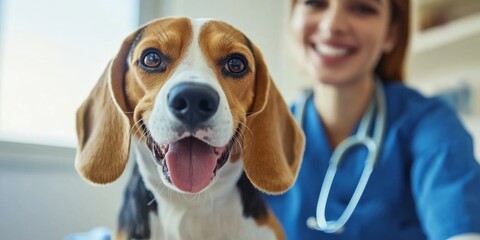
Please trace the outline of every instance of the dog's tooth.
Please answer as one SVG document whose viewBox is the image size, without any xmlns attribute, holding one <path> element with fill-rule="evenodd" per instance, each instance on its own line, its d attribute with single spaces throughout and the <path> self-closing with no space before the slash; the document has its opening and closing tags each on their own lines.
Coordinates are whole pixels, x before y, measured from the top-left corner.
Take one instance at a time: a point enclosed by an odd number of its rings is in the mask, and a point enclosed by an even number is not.
<svg viewBox="0 0 480 240">
<path fill-rule="evenodd" d="M 214 154 L 216 155 L 220 155 L 220 151 L 219 148 L 213 148 Z"/>
<path fill-rule="evenodd" d="M 164 155 L 165 155 L 168 150 L 168 144 L 163 144 L 165 145 L 160 145 L 160 149 Z"/>
</svg>

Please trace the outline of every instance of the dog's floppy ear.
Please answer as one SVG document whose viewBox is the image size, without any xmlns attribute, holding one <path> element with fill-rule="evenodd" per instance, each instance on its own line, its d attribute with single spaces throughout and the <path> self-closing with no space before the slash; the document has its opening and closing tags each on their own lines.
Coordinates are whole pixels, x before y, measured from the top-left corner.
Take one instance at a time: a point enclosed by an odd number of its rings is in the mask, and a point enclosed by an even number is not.
<svg viewBox="0 0 480 240">
<path fill-rule="evenodd" d="M 247 129 L 245 133 L 245 146 L 243 150 L 243 158 L 245 171 L 248 177 L 257 188 L 267 193 L 274 194 L 279 194 L 288 190 L 294 183 L 298 174 L 303 154 L 305 138 L 302 131 L 295 121 L 286 104 L 275 85 L 268 72 L 267 67 L 262 55 L 257 47 L 253 46 L 256 65 L 255 93 L 253 105 L 247 118 Z"/>
<path fill-rule="evenodd" d="M 97 184 L 105 184 L 115 181 L 122 173 L 128 160 L 129 155 L 130 133 L 129 135 L 131 114 L 127 108 L 127 102 L 124 88 L 125 84 L 125 73 L 127 69 L 127 56 L 136 34 L 132 34 L 125 39 L 117 55 L 110 62 L 94 88 L 88 97 L 79 108 L 76 115 L 76 126 L 78 142 L 75 167 L 81 176 L 90 181 Z"/>
</svg>

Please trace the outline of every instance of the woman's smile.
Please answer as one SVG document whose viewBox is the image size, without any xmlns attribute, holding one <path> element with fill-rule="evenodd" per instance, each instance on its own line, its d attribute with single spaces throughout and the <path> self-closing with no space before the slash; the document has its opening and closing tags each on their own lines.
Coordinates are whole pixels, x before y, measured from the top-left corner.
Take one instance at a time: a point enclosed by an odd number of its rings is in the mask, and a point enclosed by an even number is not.
<svg viewBox="0 0 480 240">
<path fill-rule="evenodd" d="M 333 66 L 337 65 L 342 64 L 348 60 L 356 52 L 355 48 L 349 45 L 340 43 L 332 43 L 323 42 L 311 45 L 311 49 L 314 53 L 318 59 L 321 65 L 329 66 Z"/>
</svg>

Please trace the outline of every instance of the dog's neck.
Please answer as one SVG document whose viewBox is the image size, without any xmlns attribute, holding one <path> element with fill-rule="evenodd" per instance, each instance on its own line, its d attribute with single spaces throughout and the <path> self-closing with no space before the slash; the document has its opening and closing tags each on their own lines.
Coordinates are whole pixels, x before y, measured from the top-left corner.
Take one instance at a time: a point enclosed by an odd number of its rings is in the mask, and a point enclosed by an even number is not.
<svg viewBox="0 0 480 240">
<path fill-rule="evenodd" d="M 206 199 L 194 200 L 195 205 L 184 205 L 175 203 L 173 199 L 178 199 L 176 195 L 168 201 L 163 201 L 162 197 L 158 205 L 158 216 L 155 217 L 158 222 L 152 221 L 158 228 L 152 230 L 152 239 L 156 239 L 155 236 L 161 236 L 157 239 L 252 239 L 253 236 L 239 237 L 247 233 L 242 232 L 246 229 L 254 229 L 256 223 L 252 218 L 248 219 L 243 217 L 241 199 L 238 191 L 231 191 L 233 192 L 221 200 L 215 199 Z"/>
</svg>

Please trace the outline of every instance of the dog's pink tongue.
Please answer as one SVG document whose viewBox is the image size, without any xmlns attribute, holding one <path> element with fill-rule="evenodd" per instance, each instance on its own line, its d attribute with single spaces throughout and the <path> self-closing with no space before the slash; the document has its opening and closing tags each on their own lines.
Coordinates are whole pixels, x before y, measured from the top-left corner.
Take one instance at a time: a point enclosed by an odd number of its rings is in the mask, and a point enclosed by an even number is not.
<svg viewBox="0 0 480 240">
<path fill-rule="evenodd" d="M 166 156 L 166 163 L 170 173 L 170 178 L 173 184 L 182 191 L 189 192 L 198 192 L 205 188 L 210 182 L 213 176 L 213 173 L 217 163 L 218 156 L 215 155 L 211 146 L 193 137 L 189 137 L 169 145 L 169 149 Z"/>
</svg>

